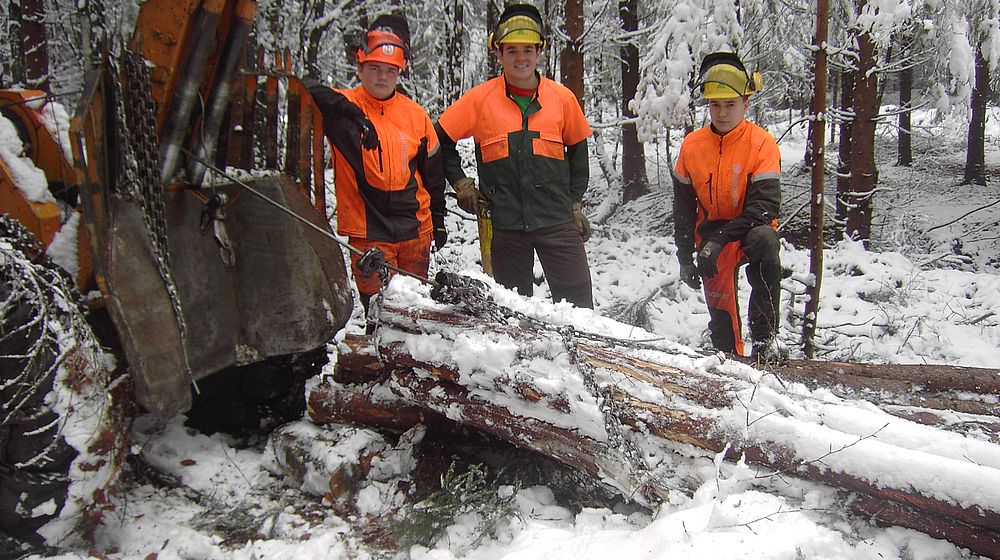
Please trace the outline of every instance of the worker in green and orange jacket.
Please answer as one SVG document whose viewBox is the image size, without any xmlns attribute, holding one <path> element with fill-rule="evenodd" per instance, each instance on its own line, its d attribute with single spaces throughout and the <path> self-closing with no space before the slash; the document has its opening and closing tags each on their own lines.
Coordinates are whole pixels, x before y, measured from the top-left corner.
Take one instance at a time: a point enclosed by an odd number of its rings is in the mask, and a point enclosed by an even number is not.
<svg viewBox="0 0 1000 560">
<path fill-rule="evenodd" d="M 471 89 L 444 111 L 436 126 L 442 146 L 445 174 L 458 195 L 460 208 L 475 213 L 480 195 L 491 207 L 493 236 L 491 249 L 493 274 L 499 283 L 529 297 L 533 292 L 533 265 L 536 252 L 555 302 L 564 299 L 580 307 L 593 307 L 591 276 L 584 243 L 591 229 L 581 209 L 589 178 L 587 140 L 591 131 L 576 96 L 567 88 L 538 74 L 537 68 L 545 38 L 539 10 L 527 4 L 516 4 L 506 7 L 489 41 L 503 68 L 503 74 Z M 455 141 L 470 136 L 474 137 L 480 188 L 463 173 Z"/>
<path fill-rule="evenodd" d="M 749 309 L 750 332 L 753 342 L 752 355 L 769 360 L 787 359 L 787 348 L 777 339 L 781 272 L 776 218 L 780 207 L 780 152 L 774 139 L 767 131 L 745 119 L 751 95 L 760 90 L 760 74 L 749 74 L 736 53 L 720 52 L 706 56 L 699 73 L 699 85 L 702 95 L 708 102 L 711 124 L 687 135 L 683 141 L 673 174 L 675 239 L 682 281 L 697 289 L 702 281 L 710 318 L 709 326 L 712 343 L 718 350 L 744 355 L 744 349 L 736 287 L 736 271 L 743 262 L 749 263 L 746 273 L 751 289 Z"/>
<path fill-rule="evenodd" d="M 430 118 L 421 106 L 395 89 L 400 74 L 405 67 L 408 50 L 409 32 L 405 20 L 398 16 L 379 16 L 371 26 L 364 46 L 357 51 L 359 87 L 348 90 L 331 89 L 314 81 L 306 82 L 310 92 L 324 116 L 324 132 L 332 146 L 337 204 L 337 233 L 349 237 L 349 243 L 363 253 L 376 246 L 383 252 L 387 263 L 422 277 L 427 277 L 431 242 L 439 249 L 446 244 L 444 185 L 439 143 Z M 367 311 L 370 299 L 381 287 L 377 272 L 364 275 L 358 267 L 359 255 L 351 254 L 352 268 L 362 303 Z"/>
</svg>

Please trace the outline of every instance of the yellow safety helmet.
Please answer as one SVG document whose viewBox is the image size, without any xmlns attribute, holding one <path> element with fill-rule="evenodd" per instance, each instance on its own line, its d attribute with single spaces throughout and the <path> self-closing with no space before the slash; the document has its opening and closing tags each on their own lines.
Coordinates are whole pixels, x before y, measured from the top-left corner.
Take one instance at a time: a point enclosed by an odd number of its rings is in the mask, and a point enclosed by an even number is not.
<svg viewBox="0 0 1000 560">
<path fill-rule="evenodd" d="M 506 8 L 499 18 L 499 22 L 495 31 L 490 33 L 488 39 L 488 49 L 498 49 L 501 44 L 522 44 L 545 45 L 544 27 L 541 16 L 537 8 L 529 4 L 512 4 Z"/>
<path fill-rule="evenodd" d="M 749 73 L 737 55 L 731 52 L 716 52 L 706 56 L 699 71 L 699 87 L 703 98 L 707 100 L 726 99 L 748 96 L 760 91 L 762 87 L 762 78 L 759 72 Z"/>
</svg>

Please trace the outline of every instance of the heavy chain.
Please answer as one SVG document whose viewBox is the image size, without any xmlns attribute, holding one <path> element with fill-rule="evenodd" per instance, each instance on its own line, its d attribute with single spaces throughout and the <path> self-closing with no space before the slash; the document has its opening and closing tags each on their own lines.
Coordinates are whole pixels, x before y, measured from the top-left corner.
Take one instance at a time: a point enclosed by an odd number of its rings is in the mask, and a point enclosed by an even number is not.
<svg viewBox="0 0 1000 560">
<path fill-rule="evenodd" d="M 498 324 L 504 324 L 508 318 L 515 318 L 523 325 L 529 325 L 539 330 L 553 331 L 559 334 L 572 362 L 580 372 L 587 390 L 595 400 L 602 415 L 610 448 L 619 452 L 629 462 L 634 472 L 633 480 L 638 484 L 641 475 L 648 475 L 649 470 L 636 443 L 625 435 L 613 396 L 613 387 L 606 384 L 602 386 L 598 381 L 595 369 L 580 349 L 578 339 L 585 338 L 615 343 L 630 342 L 580 331 L 569 325 L 557 326 L 499 305 L 490 295 L 488 287 L 480 281 L 468 277 L 442 271 L 434 278 L 438 284 L 431 292 L 432 298 L 439 302 L 454 304 L 462 308 L 472 316 Z"/>
<path fill-rule="evenodd" d="M 111 62 L 112 75 L 117 79 L 112 79 L 118 124 L 116 128 L 121 173 L 117 193 L 126 199 L 138 202 L 151 245 L 156 267 L 170 299 L 179 331 L 186 369 L 191 375 L 186 346 L 187 329 L 182 310 L 178 290 L 169 263 L 169 253 L 165 213 L 165 186 L 160 184 L 158 141 L 156 133 L 156 108 L 152 99 L 149 71 L 144 59 L 124 48 L 120 68 L 116 59 Z"/>
<path fill-rule="evenodd" d="M 585 386 L 590 394 L 594 397 L 602 414 L 609 445 L 613 450 L 617 450 L 632 466 L 634 475 L 633 480 L 637 485 L 641 484 L 640 477 L 644 479 L 649 474 L 649 469 L 638 446 L 634 441 L 625 435 L 617 408 L 617 404 L 613 398 L 613 388 L 610 384 L 600 385 L 597 380 L 595 369 L 588 361 L 586 357 L 580 349 L 577 339 L 578 331 L 570 325 L 554 328 L 560 334 L 571 361 L 581 373 Z M 637 487 L 631 490 L 642 491 Z"/>
</svg>

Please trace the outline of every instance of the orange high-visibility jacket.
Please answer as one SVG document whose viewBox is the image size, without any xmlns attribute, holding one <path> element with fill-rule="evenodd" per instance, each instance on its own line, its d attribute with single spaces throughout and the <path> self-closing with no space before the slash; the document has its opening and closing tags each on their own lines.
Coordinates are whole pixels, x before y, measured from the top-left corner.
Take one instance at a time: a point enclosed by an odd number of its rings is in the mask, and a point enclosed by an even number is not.
<svg viewBox="0 0 1000 560">
<path fill-rule="evenodd" d="M 504 77 L 499 76 L 472 88 L 446 109 L 437 123 L 448 138 L 440 139 L 447 145 L 470 136 L 474 137 L 480 190 L 492 206 L 493 227 L 499 229 L 533 230 L 572 221 L 572 202 L 581 200 L 587 188 L 589 173 L 585 141 L 592 132 L 574 94 L 563 85 L 541 76 L 535 97 L 524 112 L 508 94 Z M 450 164 L 445 150 L 445 170 L 451 183 L 463 175 L 459 164 Z"/>
<path fill-rule="evenodd" d="M 369 95 L 361 86 L 350 90 L 335 90 L 362 109 L 377 131 L 380 147 L 374 150 L 362 149 L 358 124 L 347 118 L 334 118 L 331 123 L 324 123 L 325 132 L 332 145 L 337 203 L 337 232 L 342 235 L 391 242 L 403 241 L 432 232 L 435 225 L 444 225 L 444 180 L 440 162 L 439 143 L 430 118 L 420 105 L 398 92 L 385 101 Z"/>
<path fill-rule="evenodd" d="M 723 136 L 716 134 L 709 125 L 688 134 L 682 143 L 673 174 L 675 238 L 679 259 L 689 263 L 697 241 L 711 239 L 723 245 L 741 239 L 755 226 L 770 224 L 776 228 L 781 199 L 780 186 L 780 152 L 774 138 L 762 128 L 745 120 Z"/>
</svg>

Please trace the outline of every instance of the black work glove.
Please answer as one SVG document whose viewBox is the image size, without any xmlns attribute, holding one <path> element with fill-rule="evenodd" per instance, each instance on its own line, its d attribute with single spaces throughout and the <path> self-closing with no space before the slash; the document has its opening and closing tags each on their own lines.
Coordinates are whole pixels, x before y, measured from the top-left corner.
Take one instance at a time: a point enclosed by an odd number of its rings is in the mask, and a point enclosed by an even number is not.
<svg viewBox="0 0 1000 560">
<path fill-rule="evenodd" d="M 445 217 L 443 213 L 432 213 L 433 234 L 434 244 L 434 250 L 440 250 L 446 245 L 448 238 L 448 233 L 445 224 Z"/>
<path fill-rule="evenodd" d="M 436 250 L 440 250 L 446 245 L 448 238 L 448 234 L 446 228 L 443 226 L 437 226 L 434 230 L 434 242 Z"/>
<path fill-rule="evenodd" d="M 717 262 L 723 246 L 717 242 L 708 239 L 703 245 L 697 256 L 697 267 L 698 271 L 702 277 L 709 278 L 713 277 L 718 273 Z"/>
<path fill-rule="evenodd" d="M 367 150 L 374 150 L 380 147 L 380 142 L 374 125 L 370 120 L 358 106 L 348 100 L 345 106 L 344 116 L 353 121 L 359 127 L 362 147 Z"/>
<path fill-rule="evenodd" d="M 331 89 L 313 78 L 305 78 L 302 83 L 310 93 L 325 119 L 345 118 L 351 120 L 359 127 L 362 147 L 368 150 L 373 150 L 380 147 L 379 139 L 374 125 L 361 109 L 342 94 Z"/>
<path fill-rule="evenodd" d="M 701 288 L 701 280 L 697 268 L 693 262 L 680 263 L 680 280 L 692 288 L 696 290 Z"/>
</svg>

